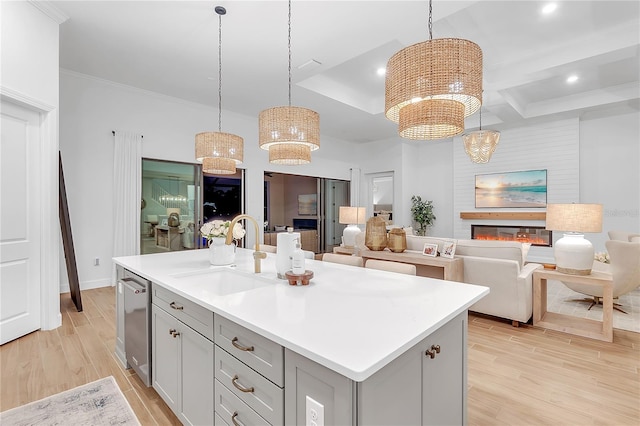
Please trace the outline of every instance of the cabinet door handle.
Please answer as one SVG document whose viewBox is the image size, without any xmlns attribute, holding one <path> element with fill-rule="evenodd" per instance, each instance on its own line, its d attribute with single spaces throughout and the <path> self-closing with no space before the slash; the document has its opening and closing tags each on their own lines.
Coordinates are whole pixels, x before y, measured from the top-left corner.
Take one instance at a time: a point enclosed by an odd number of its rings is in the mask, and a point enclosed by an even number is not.
<svg viewBox="0 0 640 426">
<path fill-rule="evenodd" d="M 173 336 L 173 334 L 178 330 L 174 329 L 169 329 L 169 334 Z"/>
<path fill-rule="evenodd" d="M 430 359 L 434 359 L 436 355 L 440 353 L 441 349 L 439 345 L 432 345 L 430 349 L 428 349 L 425 353 L 425 355 L 430 357 Z"/>
<path fill-rule="evenodd" d="M 232 379 L 232 384 L 239 390 L 243 392 L 250 393 L 254 392 L 254 387 L 247 388 L 241 385 L 237 382 L 239 378 L 238 375 L 234 375 L 234 376 Z"/>
<path fill-rule="evenodd" d="M 254 351 L 254 347 L 253 346 L 247 347 L 248 346 L 243 346 L 237 343 L 238 339 L 237 337 L 234 337 L 231 342 L 232 342 L 232 345 L 238 349 L 244 351 Z"/>
<path fill-rule="evenodd" d="M 178 310 L 183 310 L 183 306 L 178 305 L 174 302 L 172 302 L 168 305 L 173 309 Z"/>
<path fill-rule="evenodd" d="M 234 419 L 238 416 L 238 412 L 236 411 L 232 414 L 231 420 L 234 426 L 242 426 Z"/>
<path fill-rule="evenodd" d="M 180 335 L 180 331 L 179 333 L 178 331 L 174 329 L 170 329 L 169 332 L 170 335 L 174 338 L 175 338 Z"/>
</svg>

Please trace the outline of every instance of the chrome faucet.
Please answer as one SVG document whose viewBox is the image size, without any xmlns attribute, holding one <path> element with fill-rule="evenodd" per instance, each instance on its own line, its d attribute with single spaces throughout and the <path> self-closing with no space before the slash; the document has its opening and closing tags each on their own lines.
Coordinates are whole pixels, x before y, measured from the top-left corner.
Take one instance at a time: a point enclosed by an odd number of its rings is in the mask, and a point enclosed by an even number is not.
<svg viewBox="0 0 640 426">
<path fill-rule="evenodd" d="M 265 252 L 260 251 L 259 238 L 259 229 L 257 221 L 252 217 L 246 214 L 241 214 L 232 219 L 229 227 L 229 231 L 226 237 L 225 244 L 231 245 L 233 238 L 233 230 L 235 225 L 239 220 L 244 219 L 250 219 L 253 223 L 255 227 L 255 231 L 256 239 L 255 249 L 253 254 L 254 260 L 254 273 L 261 273 L 261 259 L 265 259 L 267 255 Z"/>
</svg>

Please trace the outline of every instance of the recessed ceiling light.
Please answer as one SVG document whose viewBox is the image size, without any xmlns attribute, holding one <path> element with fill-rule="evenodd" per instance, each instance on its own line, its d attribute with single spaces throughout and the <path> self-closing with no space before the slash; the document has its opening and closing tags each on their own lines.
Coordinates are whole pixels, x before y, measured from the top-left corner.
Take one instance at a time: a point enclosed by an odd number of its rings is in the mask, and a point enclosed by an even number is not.
<svg viewBox="0 0 640 426">
<path fill-rule="evenodd" d="M 557 9 L 557 4 L 555 3 L 549 3 L 543 7 L 542 12 L 544 14 L 549 14 L 553 12 Z"/>
<path fill-rule="evenodd" d="M 576 75 L 572 75 L 568 77 L 566 81 L 568 82 L 566 83 L 573 83 L 577 81 L 578 80 L 578 76 Z"/>
<path fill-rule="evenodd" d="M 386 73 L 386 68 L 382 67 L 381 67 L 377 69 L 377 74 L 381 76 L 384 76 Z"/>
</svg>

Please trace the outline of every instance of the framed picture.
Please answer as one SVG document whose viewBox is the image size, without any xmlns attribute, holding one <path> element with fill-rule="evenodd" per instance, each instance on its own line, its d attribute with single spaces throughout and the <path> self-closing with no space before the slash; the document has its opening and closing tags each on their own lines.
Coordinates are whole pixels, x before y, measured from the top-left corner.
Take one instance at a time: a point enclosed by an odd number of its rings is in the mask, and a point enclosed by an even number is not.
<svg viewBox="0 0 640 426">
<path fill-rule="evenodd" d="M 545 208 L 547 203 L 547 169 L 541 170 L 520 171 L 477 175 L 475 177 L 475 208 L 516 208 L 520 207 L 529 208 Z"/>
<path fill-rule="evenodd" d="M 456 247 L 456 242 L 455 240 L 453 241 L 448 241 L 444 243 L 443 248 L 441 253 L 441 257 L 448 258 L 454 258 L 455 251 Z"/>
<path fill-rule="evenodd" d="M 317 194 L 302 194 L 298 196 L 298 215 L 317 215 Z"/>
<path fill-rule="evenodd" d="M 424 255 L 432 257 L 436 257 L 438 253 L 438 248 L 437 244 L 426 243 L 424 244 L 423 253 Z"/>
</svg>

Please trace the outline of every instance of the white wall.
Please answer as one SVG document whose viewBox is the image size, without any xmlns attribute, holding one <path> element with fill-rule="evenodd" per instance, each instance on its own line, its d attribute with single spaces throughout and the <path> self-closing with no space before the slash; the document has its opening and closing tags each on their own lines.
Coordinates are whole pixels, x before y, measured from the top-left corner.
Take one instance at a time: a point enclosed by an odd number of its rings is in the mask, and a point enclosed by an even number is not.
<svg viewBox="0 0 640 426">
<path fill-rule="evenodd" d="M 59 24 L 66 19 L 47 5 L 31 2 L 10 2 L 2 1 L 0 5 L 1 29 L 0 92 L 4 100 L 18 103 L 38 112 L 41 118 L 40 135 L 40 144 L 41 160 L 37 167 L 41 174 L 30 183 L 30 190 L 40 193 L 42 214 L 39 240 L 41 254 L 39 267 L 41 286 L 41 329 L 52 329 L 61 325 L 60 303 L 58 293 L 60 230 L 58 218 L 58 111 L 59 102 L 58 91 L 59 67 L 58 57 L 59 49 Z M 2 198 L 2 202 L 11 202 Z"/>
<path fill-rule="evenodd" d="M 410 197 L 415 194 L 434 201 L 436 220 L 431 235 L 469 238 L 460 233 L 456 195 L 465 184 L 460 178 L 459 169 L 466 168 L 468 174 L 497 167 L 503 171 L 545 168 L 554 170 L 549 182 L 550 188 L 555 188 L 556 178 L 564 172 L 566 184 L 578 191 L 571 200 L 550 193 L 550 202 L 602 202 L 605 206 L 605 221 L 602 234 L 587 235 L 599 251 L 604 250 L 607 229 L 626 229 L 639 233 L 638 210 L 640 198 L 638 168 L 638 114 L 617 115 L 583 121 L 551 120 L 547 123 L 505 130 L 491 164 L 470 169 L 460 139 L 437 141 L 407 141 L 397 138 L 364 144 L 354 144 L 322 136 L 321 149 L 313 153 L 311 165 L 289 167 L 268 164 L 268 153 L 257 148 L 257 118 L 223 112 L 223 130 L 245 137 L 245 161 L 247 189 L 247 213 L 263 223 L 263 171 L 269 171 L 350 180 L 350 168 L 360 168 L 362 180 L 359 205 L 366 205 L 368 191 L 366 174 L 394 171 L 394 224 L 410 225 Z M 63 71 L 60 77 L 60 135 L 79 272 L 82 288 L 110 285 L 112 237 L 112 188 L 113 130 L 128 130 L 144 134 L 143 157 L 192 162 L 194 133 L 217 128 L 211 118 L 218 115 L 211 108 Z M 554 135 L 579 147 L 578 165 L 571 163 L 570 171 L 556 167 L 561 147 L 548 146 L 537 151 L 543 155 L 532 159 L 522 151 L 528 134 L 534 139 L 526 142 L 529 147 L 547 143 Z M 247 244 L 252 245 L 254 240 L 252 226 L 248 231 Z M 101 257 L 101 266 L 93 266 L 94 257 Z M 62 288 L 66 285 L 66 273 L 62 271 Z M 611 129 L 615 129 L 615 137 L 611 137 Z"/>
<path fill-rule="evenodd" d="M 113 183 L 113 141 L 112 130 L 132 131 L 143 135 L 143 157 L 194 163 L 194 137 L 197 132 L 217 129 L 217 109 L 168 97 L 62 70 L 60 77 L 60 146 L 65 166 L 65 174 L 79 275 L 82 289 L 111 285 L 110 277 L 113 240 L 112 215 Z M 321 149 L 312 153 L 312 163 L 304 166 L 276 166 L 268 163 L 268 153 L 257 146 L 257 117 L 250 117 L 223 111 L 222 130 L 244 137 L 244 162 L 241 167 L 246 169 L 247 213 L 257 219 L 262 230 L 264 170 L 268 171 L 349 180 L 355 154 L 351 143 L 321 136 Z M 251 225 L 247 231 L 246 247 L 254 246 L 255 238 Z M 100 266 L 93 266 L 94 257 L 100 257 Z M 61 279 L 63 291 L 67 282 L 63 272 Z"/>
<path fill-rule="evenodd" d="M 548 202 L 567 202 L 602 203 L 604 208 L 603 232 L 596 234 L 586 234 L 587 238 L 593 243 L 596 251 L 604 251 L 608 230 L 617 229 L 640 233 L 640 115 L 636 113 L 623 113 L 599 118 L 554 120 L 503 130 L 498 148 L 488 164 L 479 165 L 471 163 L 464 151 L 460 137 L 439 141 L 404 142 L 394 139 L 369 143 L 361 146 L 361 158 L 367 153 L 376 152 L 375 158 L 363 163 L 362 168 L 369 174 L 393 169 L 397 175 L 404 176 L 401 188 L 395 192 L 394 209 L 404 208 L 405 216 L 410 220 L 410 197 L 414 194 L 433 201 L 437 219 L 429 234 L 443 237 L 470 238 L 469 224 L 459 218 L 460 211 L 474 211 L 474 174 L 491 172 L 542 169 L 548 169 Z M 529 257 L 538 261 L 553 261 L 552 249 L 533 247 Z M 531 221 L 524 224 L 543 225 L 543 221 Z M 412 155 L 416 146 L 419 154 Z M 554 241 L 562 236 L 554 235 Z M 499 209 L 505 211 L 516 209 Z"/>
<path fill-rule="evenodd" d="M 52 107 L 58 107 L 58 79 L 59 25 L 60 21 L 56 21 L 29 2 L 9 2 L 1 1 L 0 6 L 0 14 L 2 18 L 2 25 L 1 50 L 2 54 L 1 67 L 1 83 L 3 90 L 7 89 L 23 98 L 31 99 L 38 103 L 46 104 Z"/>
<path fill-rule="evenodd" d="M 589 234 L 585 236 L 593 243 L 596 251 L 605 251 L 604 242 L 608 239 L 607 230 L 624 230 L 635 233 L 640 233 L 640 114 L 636 113 L 584 120 L 580 124 L 580 201 L 587 203 L 602 203 L 604 211 L 603 218 L 603 232 L 599 234 Z"/>
</svg>

